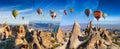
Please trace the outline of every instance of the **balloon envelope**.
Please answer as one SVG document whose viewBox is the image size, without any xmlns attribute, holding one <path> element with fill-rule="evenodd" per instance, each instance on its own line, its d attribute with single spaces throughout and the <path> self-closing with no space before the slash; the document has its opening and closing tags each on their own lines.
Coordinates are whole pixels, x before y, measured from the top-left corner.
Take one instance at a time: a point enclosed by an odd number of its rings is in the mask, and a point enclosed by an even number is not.
<svg viewBox="0 0 120 49">
<path fill-rule="evenodd" d="M 71 14 L 74 10 L 73 8 L 70 8 L 70 9 Z"/>
<path fill-rule="evenodd" d="M 38 8 L 37 11 L 38 14 L 42 14 L 42 9 Z"/>
<path fill-rule="evenodd" d="M 55 12 L 52 10 L 50 10 L 50 14 L 53 14 Z"/>
<path fill-rule="evenodd" d="M 102 16 L 105 20 L 108 15 L 105 13 L 104 12 Z"/>
<path fill-rule="evenodd" d="M 14 17 L 15 19 L 18 15 L 18 10 L 14 10 L 13 9 L 12 14 Z"/>
<path fill-rule="evenodd" d="M 64 14 L 67 15 L 67 11 L 65 10 L 64 9 Z"/>
<path fill-rule="evenodd" d="M 92 14 L 92 10 L 90 9 L 85 9 L 85 13 L 89 18 L 90 14 Z"/>
<path fill-rule="evenodd" d="M 57 15 L 54 11 L 50 10 L 50 14 L 52 18 L 52 19 L 56 18 Z"/>
<path fill-rule="evenodd" d="M 98 10 L 96 11 L 94 11 L 94 16 L 97 20 L 98 21 L 102 15 L 102 12 Z"/>
</svg>

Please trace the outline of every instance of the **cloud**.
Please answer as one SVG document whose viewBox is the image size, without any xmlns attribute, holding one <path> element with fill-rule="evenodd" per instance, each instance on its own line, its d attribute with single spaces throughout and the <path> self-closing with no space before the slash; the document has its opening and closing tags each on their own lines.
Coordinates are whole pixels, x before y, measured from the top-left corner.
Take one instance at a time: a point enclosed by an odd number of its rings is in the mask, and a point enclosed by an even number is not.
<svg viewBox="0 0 120 49">
<path fill-rule="evenodd" d="M 19 13 L 28 12 L 33 10 L 33 8 L 26 8 L 28 9 L 20 10 L 19 9 Z"/>
</svg>

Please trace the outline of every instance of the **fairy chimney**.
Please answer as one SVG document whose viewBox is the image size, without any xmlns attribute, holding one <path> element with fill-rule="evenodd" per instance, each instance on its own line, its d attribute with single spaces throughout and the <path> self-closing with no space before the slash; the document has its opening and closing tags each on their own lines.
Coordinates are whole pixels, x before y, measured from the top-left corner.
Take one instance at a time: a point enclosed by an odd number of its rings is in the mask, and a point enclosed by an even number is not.
<svg viewBox="0 0 120 49">
<path fill-rule="evenodd" d="M 57 34 L 57 36 L 56 37 L 58 42 L 63 43 L 64 42 L 63 35 L 61 28 L 59 28 Z"/>
<path fill-rule="evenodd" d="M 93 35 L 92 33 L 91 36 L 90 36 L 88 41 L 87 44 L 86 48 L 89 49 L 107 49 L 107 47 L 106 43 L 109 44 L 108 41 L 107 43 L 105 39 L 101 37 L 101 35 L 100 31 L 93 31 Z"/>
<path fill-rule="evenodd" d="M 19 28 L 19 32 L 17 33 L 19 33 L 23 36 L 21 37 L 24 37 L 26 33 L 25 30 L 24 26 L 21 25 Z"/>
<path fill-rule="evenodd" d="M 81 42 L 79 41 L 78 37 L 83 35 L 82 34 L 81 32 L 79 23 L 75 21 L 73 26 L 71 35 L 70 40 L 70 44 L 69 48 L 77 48 L 78 46 L 78 44 L 79 46 Z"/>
</svg>

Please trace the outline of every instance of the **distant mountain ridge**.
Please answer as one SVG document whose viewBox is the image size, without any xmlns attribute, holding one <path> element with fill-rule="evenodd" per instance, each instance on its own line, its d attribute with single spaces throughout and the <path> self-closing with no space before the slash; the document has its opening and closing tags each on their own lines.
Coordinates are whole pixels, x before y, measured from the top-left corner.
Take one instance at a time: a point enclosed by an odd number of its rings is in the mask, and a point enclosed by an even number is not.
<svg viewBox="0 0 120 49">
<path fill-rule="evenodd" d="M 101 27 L 109 29 L 118 30 L 120 30 L 120 24 L 93 24 L 93 26 L 97 27 Z M 74 25 L 65 25 L 63 26 L 59 26 L 62 28 L 63 32 L 66 31 L 71 30 L 73 26 Z M 88 24 L 89 23 L 81 23 L 83 24 L 79 23 L 80 25 L 80 27 L 82 30 L 86 28 Z"/>
<path fill-rule="evenodd" d="M 59 23 L 57 22 L 44 22 L 46 23 L 42 22 L 30 22 L 29 25 L 29 27 L 31 27 L 35 29 L 43 29 L 45 31 L 52 31 L 57 32 L 57 31 L 59 27 Z"/>
</svg>

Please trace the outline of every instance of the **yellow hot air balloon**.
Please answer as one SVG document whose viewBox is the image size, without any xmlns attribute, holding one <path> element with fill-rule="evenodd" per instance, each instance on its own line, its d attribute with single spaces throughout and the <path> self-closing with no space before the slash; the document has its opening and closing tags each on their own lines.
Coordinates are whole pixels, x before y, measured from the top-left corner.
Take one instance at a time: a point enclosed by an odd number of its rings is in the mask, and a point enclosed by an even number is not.
<svg viewBox="0 0 120 49">
<path fill-rule="evenodd" d="M 70 8 L 70 9 L 71 14 L 74 10 L 73 8 Z"/>
<path fill-rule="evenodd" d="M 105 20 L 108 15 L 105 13 L 104 12 L 102 16 Z"/>
<path fill-rule="evenodd" d="M 18 15 L 18 10 L 13 10 L 12 13 L 15 19 Z"/>
</svg>

